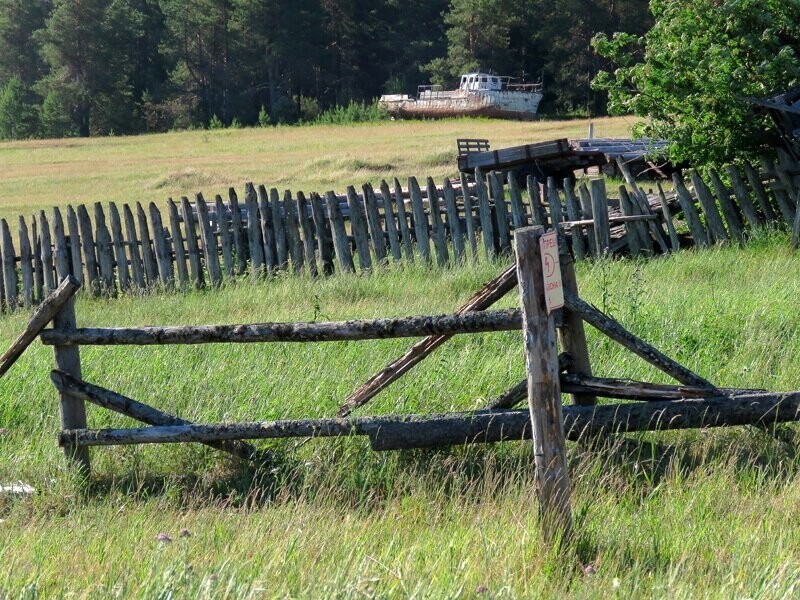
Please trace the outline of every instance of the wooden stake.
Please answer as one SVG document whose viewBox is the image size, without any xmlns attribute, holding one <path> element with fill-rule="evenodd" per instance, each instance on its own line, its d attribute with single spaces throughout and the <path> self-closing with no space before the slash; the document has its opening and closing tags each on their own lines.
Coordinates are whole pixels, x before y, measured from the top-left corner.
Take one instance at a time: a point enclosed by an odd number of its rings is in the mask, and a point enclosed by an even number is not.
<svg viewBox="0 0 800 600">
<path fill-rule="evenodd" d="M 59 392 L 61 423 L 62 430 L 77 429 L 87 427 L 86 410 L 84 402 L 64 392 Z M 79 346 L 71 345 L 54 346 L 54 355 L 56 368 L 77 379 L 82 379 Z M 82 476 L 88 476 L 90 472 L 90 463 L 88 447 L 70 443 L 63 446 L 67 459 L 75 464 Z M 61 309 L 55 315 L 53 321 L 54 327 L 63 330 L 74 330 L 76 326 L 75 297 L 70 297 L 63 304 Z"/>
<path fill-rule="evenodd" d="M 523 318 L 523 336 L 525 347 L 529 412 L 531 420 L 534 458 L 536 465 L 536 478 L 543 533 L 547 543 L 557 543 L 569 538 L 572 525 L 570 502 L 570 488 L 568 480 L 555 325 L 553 315 L 548 313 L 545 303 L 544 277 L 539 241 L 544 233 L 543 227 L 522 228 L 515 233 L 518 279 Z"/>
</svg>

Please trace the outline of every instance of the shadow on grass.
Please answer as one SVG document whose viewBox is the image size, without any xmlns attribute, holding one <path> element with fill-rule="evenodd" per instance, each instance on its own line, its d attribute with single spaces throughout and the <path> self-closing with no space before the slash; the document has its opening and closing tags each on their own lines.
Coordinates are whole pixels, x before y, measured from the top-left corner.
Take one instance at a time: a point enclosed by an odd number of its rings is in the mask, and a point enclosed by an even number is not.
<svg viewBox="0 0 800 600">
<path fill-rule="evenodd" d="M 357 510 L 381 509 L 390 500 L 417 493 L 435 494 L 438 499 L 456 498 L 463 503 L 479 503 L 494 495 L 514 490 L 534 495 L 534 470 L 529 443 L 506 443 L 380 453 L 373 452 L 363 440 L 350 438 L 335 440 L 270 444 L 262 450 L 261 460 L 247 463 L 224 457 L 206 449 L 187 453 L 164 468 L 145 462 L 122 472 L 94 474 L 83 490 L 84 498 L 123 495 L 134 500 L 166 497 L 187 508 L 208 506 L 256 508 L 278 502 L 322 501 Z M 721 466 L 732 466 L 742 481 L 779 482 L 800 470 L 797 426 L 783 426 L 766 430 L 753 427 L 621 436 L 569 444 L 569 469 L 575 482 L 583 478 L 627 496 L 642 498 L 677 473 L 682 477 Z"/>
</svg>

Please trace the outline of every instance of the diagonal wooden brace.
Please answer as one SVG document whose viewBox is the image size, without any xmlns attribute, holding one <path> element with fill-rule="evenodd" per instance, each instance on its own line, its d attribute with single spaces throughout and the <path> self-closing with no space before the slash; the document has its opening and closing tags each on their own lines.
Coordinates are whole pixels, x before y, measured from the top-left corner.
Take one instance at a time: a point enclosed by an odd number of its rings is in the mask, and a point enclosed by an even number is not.
<svg viewBox="0 0 800 600">
<path fill-rule="evenodd" d="M 91 402 L 101 407 L 120 413 L 149 425 L 157 426 L 180 425 L 191 425 L 191 422 L 168 414 L 109 390 L 77 379 L 63 371 L 55 369 L 51 373 L 51 380 L 59 391 L 73 396 L 82 400 Z M 205 444 L 248 461 L 256 460 L 260 452 L 253 446 L 247 443 L 239 441 L 212 441 Z"/>
</svg>

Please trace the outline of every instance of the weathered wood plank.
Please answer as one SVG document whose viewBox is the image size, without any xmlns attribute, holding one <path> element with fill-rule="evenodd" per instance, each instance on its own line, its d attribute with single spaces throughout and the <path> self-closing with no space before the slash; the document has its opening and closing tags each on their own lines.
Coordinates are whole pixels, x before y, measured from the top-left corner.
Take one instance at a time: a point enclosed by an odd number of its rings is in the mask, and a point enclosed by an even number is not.
<svg viewBox="0 0 800 600">
<path fill-rule="evenodd" d="M 269 193 L 264 185 L 259 185 L 257 190 L 258 200 L 258 210 L 259 222 L 263 244 L 264 263 L 268 273 L 274 273 L 278 267 L 278 263 L 274 228 L 272 220 L 272 209 L 270 205 Z"/>
<path fill-rule="evenodd" d="M 583 218 L 592 221 L 586 227 L 588 247 L 588 252 L 590 256 L 598 256 L 594 226 L 592 199 L 588 188 L 585 183 L 581 183 L 578 189 L 578 195 L 580 202 L 581 210 Z"/>
<path fill-rule="evenodd" d="M 750 164 L 745 162 L 743 166 L 747 180 L 755 196 L 760 209 L 767 222 L 774 222 L 776 219 L 776 215 L 771 205 L 765 189 L 759 175 L 758 171 Z"/>
<path fill-rule="evenodd" d="M 84 345 L 143 345 L 278 342 L 325 342 L 429 336 L 450 336 L 458 334 L 516 330 L 521 328 L 521 311 L 512 309 L 493 311 L 474 311 L 466 313 L 333 322 L 240 324 L 234 325 L 160 326 L 129 328 L 86 328 L 70 330 L 51 329 L 41 334 L 42 343 L 49 345 L 75 344 Z"/>
<path fill-rule="evenodd" d="M 143 207 L 140 202 L 136 202 L 136 212 L 141 248 L 142 259 L 147 280 L 149 286 L 154 286 L 158 280 L 158 268 L 154 250 L 145 212 Z"/>
<path fill-rule="evenodd" d="M 744 216 L 751 228 L 759 228 L 761 221 L 758 212 L 750 197 L 749 193 L 741 176 L 738 169 L 733 165 L 727 165 L 725 168 L 734 193 Z"/>
<path fill-rule="evenodd" d="M 180 227 L 180 218 L 178 209 L 171 197 L 168 202 L 168 210 L 170 218 L 170 228 L 178 280 L 181 289 L 185 289 L 189 284 L 189 275 L 186 262 L 186 254 L 183 236 Z"/>
<path fill-rule="evenodd" d="M 319 250 L 320 261 L 323 274 L 327 276 L 333 274 L 334 270 L 334 254 L 333 239 L 330 224 L 326 218 L 321 198 L 316 192 L 311 194 L 311 200 L 312 214 Z"/>
<path fill-rule="evenodd" d="M 346 191 L 348 208 L 349 208 L 351 229 L 355 243 L 360 270 L 369 270 L 372 266 L 368 233 L 364 215 L 362 211 L 361 204 L 353 186 L 348 186 Z"/>
<path fill-rule="evenodd" d="M 216 223 L 219 234 L 219 239 L 222 252 L 223 270 L 224 277 L 231 282 L 235 277 L 235 269 L 233 240 L 231 228 L 231 218 L 229 210 L 225 205 L 221 195 L 216 195 L 215 200 Z M 262 217 L 262 228 L 263 226 L 263 215 Z"/>
<path fill-rule="evenodd" d="M 464 234 L 459 217 L 455 192 L 449 179 L 445 179 L 443 190 L 443 194 L 447 219 L 447 224 L 453 244 L 457 264 L 462 264 L 465 259 Z"/>
<path fill-rule="evenodd" d="M 5 374 L 61 309 L 65 304 L 77 291 L 80 287 L 80 283 L 72 275 L 64 279 L 59 287 L 53 290 L 37 308 L 23 331 L 0 358 L 0 379 Z"/>
<path fill-rule="evenodd" d="M 547 197 L 549 213 L 549 219 L 554 228 L 559 232 L 559 235 L 563 235 L 564 230 L 562 224 L 564 220 L 563 210 L 560 197 L 554 177 L 549 177 L 547 181 Z"/>
<path fill-rule="evenodd" d="M 80 236 L 77 215 L 72 205 L 67 205 L 67 224 L 69 240 L 71 267 L 72 273 L 79 281 L 83 285 L 86 280 L 84 276 Z"/>
<path fill-rule="evenodd" d="M 515 235 L 518 286 L 522 311 L 522 324 L 527 376 L 528 404 L 532 428 L 533 454 L 536 467 L 536 483 L 544 536 L 548 542 L 558 541 L 570 535 L 571 525 L 570 491 L 567 470 L 556 333 L 553 315 L 548 312 L 545 300 L 543 262 L 540 250 L 540 239 L 544 234 L 544 227 L 537 226 L 518 230 Z"/>
<path fill-rule="evenodd" d="M 182 196 L 181 203 L 181 214 L 184 224 L 187 253 L 189 261 L 189 267 L 190 277 L 192 284 L 196 289 L 200 289 L 204 287 L 204 274 L 198 244 L 198 239 L 194 216 L 192 208 L 187 198 Z"/>
<path fill-rule="evenodd" d="M 470 191 L 466 174 L 462 172 L 460 175 L 462 189 L 463 201 L 465 216 L 465 228 L 470 252 L 470 256 L 473 262 L 477 261 L 478 256 L 476 232 L 475 230 L 474 211 L 473 197 Z"/>
<path fill-rule="evenodd" d="M 393 208 L 392 195 L 388 183 L 382 179 L 380 186 L 386 231 L 393 262 L 398 262 L 402 260 L 402 256 L 400 242 L 400 238 L 395 220 L 395 212 Z"/>
<path fill-rule="evenodd" d="M 140 248 L 136 230 L 132 211 L 129 205 L 125 204 L 123 207 L 123 214 L 125 222 L 126 234 L 128 247 L 130 254 L 131 269 L 133 281 L 138 288 L 142 289 L 146 289 L 146 284 L 143 265 L 140 252 Z"/>
<path fill-rule="evenodd" d="M 696 245 L 699 247 L 704 247 L 710 244 L 710 235 L 706 230 L 701 222 L 693 200 L 685 185 L 682 177 L 677 173 L 673 173 L 672 178 L 679 202 L 684 215 L 685 220 Z"/>
<path fill-rule="evenodd" d="M 18 237 L 20 244 L 20 254 L 19 258 L 20 262 L 22 302 L 25 308 L 29 308 L 33 305 L 34 295 L 34 281 L 32 259 L 33 255 L 29 236 L 27 224 L 23 216 L 19 216 L 18 221 L 19 224 Z"/>
<path fill-rule="evenodd" d="M 707 229 L 712 238 L 710 241 L 724 242 L 728 240 L 728 236 L 716 205 L 716 203 L 708 187 L 697 172 L 696 170 L 690 170 L 690 177 L 701 205 L 705 217 Z"/>
<path fill-rule="evenodd" d="M 493 171 L 488 175 L 495 206 L 496 224 L 500 247 L 499 249 L 500 253 L 510 253 L 512 249 L 511 246 L 511 240 L 508 209 L 505 199 L 505 195 L 502 181 L 498 172 Z"/>
<path fill-rule="evenodd" d="M 527 178 L 527 192 L 532 218 L 533 225 L 540 225 L 546 228 L 549 226 L 547 214 L 542 197 L 542 188 L 538 181 L 530 174 Z"/>
<path fill-rule="evenodd" d="M 732 238 L 741 243 L 744 239 L 743 226 L 730 195 L 729 191 L 714 168 L 709 168 L 709 175 L 713 188 L 728 229 Z"/>
<path fill-rule="evenodd" d="M 380 216 L 378 210 L 378 204 L 371 184 L 366 183 L 362 186 L 362 190 L 367 220 L 368 230 L 377 264 L 387 264 L 386 239 L 381 224 Z"/>
<path fill-rule="evenodd" d="M 416 248 L 424 262 L 430 264 L 431 260 L 430 237 L 428 219 L 425 213 L 421 192 L 416 178 L 410 177 L 408 181 L 408 187 L 411 201 L 416 245 Z"/>
<path fill-rule="evenodd" d="M 631 221 L 635 234 L 638 238 L 643 253 L 651 257 L 655 252 L 653 239 L 651 235 L 652 232 L 648 230 L 647 221 L 643 220 Z M 638 216 L 645 217 L 655 217 L 655 215 L 643 215 L 637 203 L 634 198 L 627 196 L 630 204 L 631 214 L 632 217 Z M 623 191 L 621 187 L 620 193 L 621 197 L 628 194 L 627 189 Z"/>
<path fill-rule="evenodd" d="M 54 269 L 53 252 L 53 245 L 49 223 L 44 210 L 39 212 L 40 236 L 40 254 L 42 266 L 43 282 L 43 292 L 47 295 L 57 288 Z"/>
<path fill-rule="evenodd" d="M 633 221 L 625 222 L 627 244 L 632 257 L 637 257 L 642 254 L 642 250 L 637 223 Z M 620 200 L 620 210 L 624 216 L 634 216 L 633 207 L 625 186 L 619 186 Z"/>
<path fill-rule="evenodd" d="M 55 262 L 57 281 L 61 281 L 71 273 L 69 254 L 66 238 L 63 219 L 59 207 L 53 207 L 53 231 L 55 247 Z M 74 277 L 80 281 L 76 274 Z"/>
<path fill-rule="evenodd" d="M 509 199 L 511 207 L 512 222 L 514 229 L 517 229 L 528 226 L 528 221 L 522 200 L 520 189 L 515 174 L 509 172 L 507 176 L 507 181 L 509 193 Z"/>
<path fill-rule="evenodd" d="M 96 236 L 96 249 L 99 265 L 101 292 L 105 295 L 116 296 L 116 281 L 114 269 L 114 265 L 115 261 L 113 253 L 112 241 L 110 232 L 106 224 L 105 214 L 101 202 L 95 202 L 94 207 L 94 212 Z"/>
<path fill-rule="evenodd" d="M 77 206 L 77 215 L 80 234 L 80 238 L 86 275 L 87 284 L 93 295 L 98 295 L 100 292 L 100 284 L 94 239 L 91 222 L 85 205 L 82 204 Z"/>
<path fill-rule="evenodd" d="M 200 235 L 203 257 L 210 282 L 213 287 L 219 287 L 222 283 L 222 273 L 219 261 L 219 254 L 216 235 L 213 228 L 206 201 L 201 193 L 197 193 L 195 203 L 199 225 Z"/>
<path fill-rule="evenodd" d="M 0 222 L 0 230 L 2 230 L 3 260 L 3 278 L 5 281 L 6 305 L 10 311 L 16 308 L 19 303 L 19 293 L 16 289 L 20 286 L 17 277 L 17 269 L 16 260 L 17 254 L 14 248 L 14 243 L 11 237 L 11 231 L 8 227 L 8 223 L 4 218 Z"/>
<path fill-rule="evenodd" d="M 651 208 L 648 200 L 644 192 L 640 189 L 627 164 L 622 156 L 617 156 L 616 161 L 618 169 L 622 173 L 625 180 L 632 191 L 631 200 L 634 206 L 638 208 L 639 214 L 650 215 L 654 214 Z M 664 238 L 664 232 L 656 221 L 648 221 L 647 226 L 653 238 L 659 246 L 662 253 L 668 253 L 669 250 Z"/>
<path fill-rule="evenodd" d="M 667 227 L 672 251 L 677 252 L 680 248 L 680 242 L 674 225 L 672 212 L 660 182 L 657 183 L 662 214 Z"/>
<path fill-rule="evenodd" d="M 432 177 L 427 177 L 427 191 L 429 207 L 431 228 L 431 235 L 433 239 L 438 266 L 445 266 L 449 261 L 449 256 L 445 231 L 441 216 L 441 207 L 439 194 L 434 181 Z"/>
<path fill-rule="evenodd" d="M 760 161 L 767 177 L 770 178 L 769 185 L 784 221 L 789 224 L 793 223 L 795 212 L 795 208 L 793 204 L 793 200 L 789 195 L 793 187 L 791 181 L 785 182 L 780 176 L 773 160 L 767 157 L 762 157 Z"/>
<path fill-rule="evenodd" d="M 246 186 L 246 190 L 244 203 L 247 216 L 247 221 L 246 230 L 250 261 L 250 267 L 252 276 L 257 277 L 263 277 L 265 273 L 264 250 L 264 244 L 261 233 L 261 225 L 258 212 L 257 194 L 252 184 L 248 183 Z"/>
<path fill-rule="evenodd" d="M 607 255 L 610 251 L 610 231 L 608 219 L 608 203 L 606 193 L 605 181 L 601 179 L 592 179 L 591 184 L 592 211 L 595 224 L 594 228 L 595 244 L 598 251 L 598 255 Z"/>
<path fill-rule="evenodd" d="M 328 191 L 326 195 L 326 201 L 330 223 L 332 230 L 336 257 L 340 272 L 348 272 L 353 273 L 355 269 L 343 218 L 339 204 L 339 200 L 333 191 Z"/>
<path fill-rule="evenodd" d="M 33 301 L 36 305 L 44 299 L 44 281 L 43 264 L 41 256 L 41 242 L 38 227 L 37 218 L 34 213 L 31 217 L 31 244 L 33 268 L 34 286 L 34 294 Z"/>
<path fill-rule="evenodd" d="M 159 275 L 159 279 L 164 288 L 168 290 L 174 289 L 174 269 L 172 259 L 172 253 L 169 247 L 160 212 L 153 201 L 148 205 L 153 232 L 153 240 L 155 247 L 157 264 Z"/>
<path fill-rule="evenodd" d="M 581 217 L 580 211 L 578 205 L 574 192 L 573 184 L 571 178 L 564 178 L 564 188 L 567 212 L 568 217 L 570 221 L 578 221 Z M 585 259 L 586 253 L 584 242 L 582 226 L 572 227 L 571 234 L 571 244 L 576 260 L 581 261 Z"/>
<path fill-rule="evenodd" d="M 309 208 L 308 203 L 303 192 L 297 192 L 296 204 L 295 211 L 298 216 L 302 235 L 305 262 L 308 272 L 311 277 L 317 277 L 318 273 L 315 254 L 315 243 L 313 230 L 309 215 Z"/>
<path fill-rule="evenodd" d="M 228 191 L 229 201 L 229 205 L 231 216 L 232 236 L 236 257 L 236 274 L 240 276 L 245 274 L 249 257 L 245 231 L 242 220 L 242 213 L 237 194 L 234 188 L 230 187 Z M 275 193 L 277 196 L 277 189 Z"/>
<path fill-rule="evenodd" d="M 292 198 L 291 191 L 286 190 L 284 194 L 284 207 L 285 223 L 287 234 L 287 242 L 292 260 L 292 267 L 295 274 L 302 273 L 304 259 L 302 242 L 300 237 L 298 216 L 296 212 L 296 205 Z"/>
<path fill-rule="evenodd" d="M 401 186 L 398 179 L 394 178 L 393 184 L 395 205 L 397 209 L 398 219 L 398 224 L 403 245 L 405 252 L 406 260 L 410 263 L 414 263 L 414 254 L 411 234 L 408 223 L 408 217 Z"/>
<path fill-rule="evenodd" d="M 491 214 L 488 191 L 486 185 L 485 179 L 480 169 L 475 169 L 475 179 L 476 183 L 475 188 L 478 201 L 478 206 L 481 228 L 485 251 L 487 258 L 493 258 L 496 254 L 494 243 L 494 227 Z"/>
<path fill-rule="evenodd" d="M 130 275 L 127 258 L 125 250 L 125 242 L 122 231 L 122 225 L 119 211 L 115 203 L 111 202 L 109 205 L 109 217 L 111 228 L 111 232 L 114 255 L 120 290 L 124 292 L 130 290 Z"/>
</svg>

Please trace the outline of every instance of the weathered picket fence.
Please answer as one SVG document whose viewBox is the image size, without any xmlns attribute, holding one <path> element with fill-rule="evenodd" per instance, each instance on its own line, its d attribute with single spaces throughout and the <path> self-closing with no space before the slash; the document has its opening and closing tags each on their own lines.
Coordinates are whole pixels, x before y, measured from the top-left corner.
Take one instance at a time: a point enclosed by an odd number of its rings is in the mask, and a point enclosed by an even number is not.
<svg viewBox="0 0 800 600">
<path fill-rule="evenodd" d="M 758 169 L 748 164 L 725 168 L 729 189 L 715 170 L 709 172 L 710 185 L 696 172 L 689 172 L 689 185 L 680 174 L 673 177 L 674 191 L 643 192 L 623 164 L 619 165 L 628 185 L 619 187 L 617 197 L 610 198 L 603 179 L 574 182 L 549 180 L 544 186 L 530 177 L 523 191 L 513 177 L 504 182 L 497 173 L 476 172 L 474 184 L 463 177 L 455 184 L 448 180 L 438 187 L 430 176 L 423 190 L 413 176 L 404 190 L 396 178 L 391 186 L 382 180 L 377 191 L 365 183 L 360 194 L 350 185 L 344 195 L 291 192 L 246 184 L 243 202 L 231 188 L 226 202 L 219 195 L 209 204 L 200 193 L 194 199 L 168 200 L 166 217 L 154 202 L 149 207 L 95 203 L 91 211 L 85 204 L 59 209 L 20 219 L 16 243 L 6 219 L 0 220 L 0 301 L 5 309 L 38 304 L 65 276 L 73 275 L 95 295 L 112 295 L 133 290 L 213 287 L 242 276 L 267 277 L 281 271 L 316 275 L 371 269 L 390 262 L 417 260 L 444 265 L 512 252 L 512 231 L 530 225 L 559 226 L 566 236 L 576 260 L 622 252 L 635 256 L 670 252 L 690 243 L 699 246 L 743 239 L 746 230 L 770 223 L 790 223 L 800 235 L 800 222 L 796 221 L 800 168 L 783 152 L 777 162 L 765 158 Z"/>
</svg>

